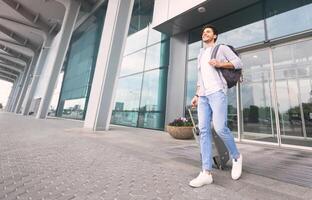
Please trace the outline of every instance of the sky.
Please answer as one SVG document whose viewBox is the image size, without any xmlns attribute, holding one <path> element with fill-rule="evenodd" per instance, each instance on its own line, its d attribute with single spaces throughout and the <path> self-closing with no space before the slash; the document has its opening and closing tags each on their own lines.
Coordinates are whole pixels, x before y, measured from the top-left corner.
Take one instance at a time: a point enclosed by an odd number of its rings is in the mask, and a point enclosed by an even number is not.
<svg viewBox="0 0 312 200">
<path fill-rule="evenodd" d="M 6 104 L 11 91 L 12 86 L 13 84 L 9 82 L 1 80 L 0 81 L 0 104 L 1 102 L 4 107 Z"/>
</svg>

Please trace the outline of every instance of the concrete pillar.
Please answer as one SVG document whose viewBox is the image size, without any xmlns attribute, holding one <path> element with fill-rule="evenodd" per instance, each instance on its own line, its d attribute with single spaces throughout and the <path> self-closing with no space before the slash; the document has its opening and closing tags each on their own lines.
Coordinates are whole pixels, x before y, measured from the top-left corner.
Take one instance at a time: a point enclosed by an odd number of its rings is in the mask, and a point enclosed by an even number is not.
<svg viewBox="0 0 312 200">
<path fill-rule="evenodd" d="M 38 58 L 34 71 L 32 79 L 29 87 L 26 94 L 22 106 L 23 104 L 22 114 L 24 115 L 28 115 L 31 103 L 33 99 L 39 80 L 39 78 L 40 76 L 46 60 L 48 52 L 49 52 L 49 48 L 51 44 L 52 39 L 50 38 L 48 38 L 43 44 L 43 46 Z"/>
<path fill-rule="evenodd" d="M 171 37 L 170 46 L 170 57 L 168 73 L 167 91 L 165 124 L 167 124 L 174 119 L 178 117 L 184 116 L 184 101 L 185 95 L 186 75 L 187 57 L 188 34 L 186 33 L 182 33 Z M 196 87 L 196 85 L 193 86 Z"/>
<path fill-rule="evenodd" d="M 8 98 L 7 105 L 6 103 L 5 111 L 10 112 L 10 107 L 12 103 L 13 99 L 13 97 L 15 90 L 17 86 L 18 78 L 17 78 L 14 83 L 13 82 L 12 88 L 10 92 L 10 94 Z M 22 74 L 18 75 L 21 76 L 21 75 Z"/>
<path fill-rule="evenodd" d="M 15 113 L 19 113 L 23 102 L 25 97 L 25 95 L 29 87 L 29 83 L 31 79 L 31 74 L 33 74 L 36 63 L 38 59 L 38 53 L 35 53 L 34 56 L 31 61 L 29 65 L 29 69 L 26 76 L 26 79 L 22 87 L 21 93 L 20 94 L 18 98 L 18 101 L 16 107 L 14 111 Z"/>
<path fill-rule="evenodd" d="M 17 84 L 18 82 L 16 89 L 15 87 L 15 92 L 12 99 L 12 103 L 10 107 L 10 112 L 14 112 L 18 99 L 19 96 L 21 92 L 23 84 L 24 84 L 26 79 L 27 73 L 29 69 L 29 66 L 26 66 L 24 72 L 20 75 Z"/>
<path fill-rule="evenodd" d="M 96 65 L 87 109 L 84 126 L 86 128 L 94 130 L 108 130 L 110 122 L 111 116 L 114 93 L 116 86 L 117 78 L 119 74 L 121 61 L 128 32 L 131 16 L 134 0 L 109 0 L 103 29 L 99 49 Z"/>
<path fill-rule="evenodd" d="M 46 118 L 46 117 L 56 84 L 58 76 L 62 67 L 66 54 L 74 28 L 76 23 L 77 17 L 79 13 L 81 2 L 75 0 L 71 0 L 64 3 L 66 9 L 62 27 L 59 33 L 59 37 L 57 36 L 53 39 L 57 39 L 58 41 L 56 44 L 55 49 L 51 49 L 49 53 L 54 55 L 50 55 L 49 59 L 51 63 L 45 63 L 45 67 L 49 66 L 53 69 L 49 69 L 48 79 L 48 83 L 43 92 L 42 100 L 41 100 L 36 118 Z"/>
</svg>

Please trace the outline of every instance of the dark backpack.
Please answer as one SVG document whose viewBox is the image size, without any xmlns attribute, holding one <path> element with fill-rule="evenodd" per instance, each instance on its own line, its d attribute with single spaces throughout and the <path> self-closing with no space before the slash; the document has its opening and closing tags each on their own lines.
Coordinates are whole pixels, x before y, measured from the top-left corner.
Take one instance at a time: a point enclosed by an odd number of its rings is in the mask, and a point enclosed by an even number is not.
<svg viewBox="0 0 312 200">
<path fill-rule="evenodd" d="M 221 72 L 223 76 L 227 83 L 228 88 L 230 88 L 234 87 L 237 83 L 237 82 L 241 80 L 242 73 L 242 69 L 234 69 L 220 68 L 216 68 L 217 70 Z M 214 48 L 211 55 L 211 59 L 216 59 L 216 57 L 218 50 L 221 45 L 225 45 L 225 44 L 219 44 L 214 47 Z M 238 57 L 239 55 L 233 46 L 229 45 L 227 45 Z"/>
</svg>

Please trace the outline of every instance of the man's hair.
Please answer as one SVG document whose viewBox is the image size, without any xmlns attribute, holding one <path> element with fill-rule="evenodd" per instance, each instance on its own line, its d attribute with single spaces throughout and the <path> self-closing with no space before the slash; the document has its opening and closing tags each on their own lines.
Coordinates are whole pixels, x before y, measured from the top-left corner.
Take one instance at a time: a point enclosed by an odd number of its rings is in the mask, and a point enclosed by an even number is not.
<svg viewBox="0 0 312 200">
<path fill-rule="evenodd" d="M 201 34 L 202 33 L 203 35 L 204 30 L 207 28 L 213 29 L 212 30 L 214 34 L 215 36 L 216 34 L 216 38 L 214 40 L 215 43 L 218 37 L 218 31 L 215 26 L 211 25 L 212 24 L 208 24 L 204 26 L 203 26 Z"/>
</svg>

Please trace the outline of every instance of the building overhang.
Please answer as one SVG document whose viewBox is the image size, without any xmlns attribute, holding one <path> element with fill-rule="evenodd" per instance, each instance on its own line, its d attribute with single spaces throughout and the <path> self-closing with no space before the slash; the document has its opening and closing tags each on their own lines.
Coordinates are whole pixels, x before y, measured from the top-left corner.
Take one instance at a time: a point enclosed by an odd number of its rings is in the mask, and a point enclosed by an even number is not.
<svg viewBox="0 0 312 200">
<path fill-rule="evenodd" d="M 242 0 L 238 1 L 228 0 L 208 0 L 193 7 L 188 10 L 161 23 L 153 26 L 154 29 L 167 34 L 171 36 L 177 34 L 189 31 L 190 30 L 202 26 L 203 24 L 210 23 L 230 14 L 259 2 L 261 0 Z M 206 10 L 203 12 L 199 12 L 201 11 Z M 156 11 L 159 12 L 161 11 Z"/>
</svg>

